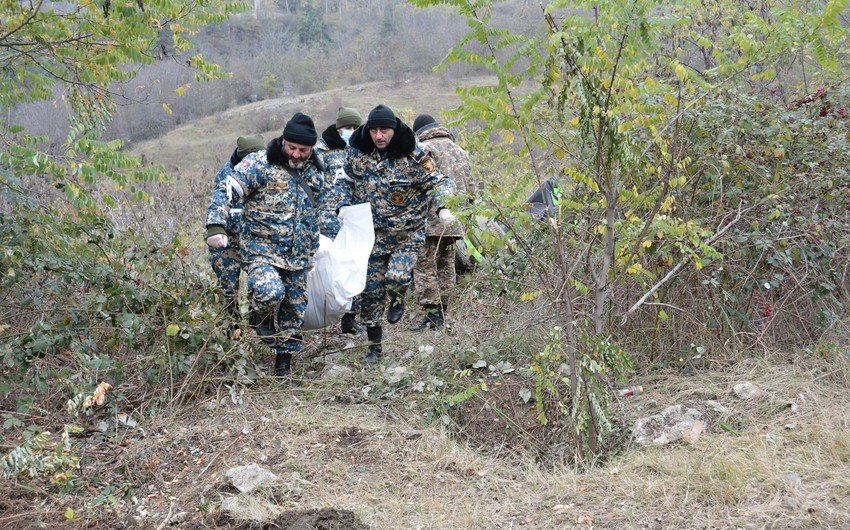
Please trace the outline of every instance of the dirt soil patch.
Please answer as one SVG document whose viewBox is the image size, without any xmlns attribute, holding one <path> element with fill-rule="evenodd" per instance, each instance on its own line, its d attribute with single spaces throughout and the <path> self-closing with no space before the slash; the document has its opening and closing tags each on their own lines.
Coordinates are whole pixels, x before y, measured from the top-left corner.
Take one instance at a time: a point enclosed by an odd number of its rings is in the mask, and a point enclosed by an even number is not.
<svg viewBox="0 0 850 530">
<path fill-rule="evenodd" d="M 479 449 L 498 454 L 518 455 L 529 454 L 543 454 L 548 444 L 553 438 L 555 432 L 551 424 L 545 426 L 540 423 L 533 398 L 525 402 L 520 395 L 520 390 L 533 388 L 533 384 L 522 377 L 512 374 L 505 374 L 500 380 L 491 385 L 487 391 L 480 391 L 474 396 L 462 404 L 454 418 L 460 433 Z"/>
<path fill-rule="evenodd" d="M 71 528 L 64 523 L 64 510 L 54 506 L 46 509 L 43 505 L 44 496 L 13 481 L 0 479 L 0 529 L 42 528 Z"/>
<path fill-rule="evenodd" d="M 262 528 L 288 530 L 368 530 L 369 526 L 361 522 L 351 510 L 338 510 L 331 508 L 323 508 L 300 511 L 287 511 L 280 515 L 274 522 L 260 526 L 255 524 L 234 522 L 226 528 L 239 529 L 249 529 Z M 220 522 L 227 522 L 225 518 Z"/>
</svg>

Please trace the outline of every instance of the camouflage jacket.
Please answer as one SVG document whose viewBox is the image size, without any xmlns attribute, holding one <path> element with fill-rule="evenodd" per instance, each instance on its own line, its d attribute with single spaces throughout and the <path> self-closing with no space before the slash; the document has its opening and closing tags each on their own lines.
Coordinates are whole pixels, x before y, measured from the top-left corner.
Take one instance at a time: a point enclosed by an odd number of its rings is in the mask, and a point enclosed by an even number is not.
<svg viewBox="0 0 850 530">
<path fill-rule="evenodd" d="M 411 237 L 424 239 L 427 213 L 433 202 L 439 207 L 455 190 L 450 179 L 441 173 L 428 153 L 417 146 L 413 132 L 399 119 L 393 137 L 386 151 L 382 153 L 377 150 L 366 127 L 361 125 L 352 136 L 344 169 L 345 176 L 336 182 L 341 197 L 340 206 L 365 202 L 371 202 L 375 234 L 375 248 L 373 254 L 382 252 Z"/>
<path fill-rule="evenodd" d="M 228 204 L 226 208 L 227 214 L 224 224 L 226 234 L 232 243 L 238 244 L 239 223 L 241 218 L 242 210 L 242 205 L 240 200 L 231 206 Z M 230 160 L 223 164 L 217 173 L 214 178 L 214 190 L 220 186 L 233 171 L 236 164 L 233 162 L 238 159 L 234 150 L 234 153 Z M 210 222 L 210 216 L 213 215 L 214 208 L 212 203 L 208 208 L 206 225 L 215 224 Z M 216 200 L 213 195 L 213 202 Z"/>
<path fill-rule="evenodd" d="M 325 185 L 327 190 L 326 199 L 321 208 L 319 221 L 321 233 L 329 237 L 335 236 L 340 227 L 336 212 L 336 207 L 340 200 L 339 194 L 335 184 L 337 179 L 344 177 L 345 172 L 344 168 L 347 152 L 347 144 L 340 136 L 334 123 L 323 132 L 315 148 L 316 153 L 325 168 Z"/>
<path fill-rule="evenodd" d="M 430 153 L 436 162 L 438 169 L 450 178 L 458 191 L 472 195 L 476 191 L 471 175 L 471 170 L 468 153 L 455 143 L 453 134 L 446 128 L 438 125 L 421 131 L 418 136 L 421 147 Z M 432 208 L 429 212 L 427 224 L 427 236 L 464 237 L 464 228 L 459 222 L 447 227 L 441 224 L 437 216 L 436 209 Z"/>
<path fill-rule="evenodd" d="M 227 220 L 227 205 L 243 200 L 243 208 L 240 235 L 240 252 L 243 263 L 266 263 L 285 270 L 298 270 L 306 268 L 309 257 L 318 249 L 319 237 L 315 204 L 321 204 L 327 192 L 323 184 L 323 167 L 317 157 L 312 156 L 302 170 L 288 169 L 282 152 L 280 139 L 276 138 L 270 142 L 265 150 L 249 154 L 234 169 L 233 173 L 215 190 L 207 221 L 207 235 L 220 234 Z"/>
</svg>

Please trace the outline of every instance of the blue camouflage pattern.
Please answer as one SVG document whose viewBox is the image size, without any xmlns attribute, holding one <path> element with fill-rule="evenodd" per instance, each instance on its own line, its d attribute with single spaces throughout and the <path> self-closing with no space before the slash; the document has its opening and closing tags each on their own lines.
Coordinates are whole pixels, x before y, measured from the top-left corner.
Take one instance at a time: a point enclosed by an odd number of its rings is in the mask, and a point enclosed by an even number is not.
<svg viewBox="0 0 850 530">
<path fill-rule="evenodd" d="M 248 279 L 247 283 L 251 309 L 252 321 L 262 341 L 275 352 L 294 354 L 300 351 L 302 339 L 299 334 L 307 304 L 307 269 L 293 271 L 280 269 L 266 263 L 255 263 L 249 266 L 247 273 Z"/>
<path fill-rule="evenodd" d="M 266 150 L 248 154 L 237 166 L 231 175 L 241 189 L 243 206 L 240 235 L 240 253 L 243 264 L 264 263 L 286 270 L 303 270 L 319 245 L 319 236 L 314 201 L 321 204 L 327 194 L 321 170 L 309 161 L 302 170 L 289 170 L 282 166 L 268 164 Z M 227 219 L 227 204 L 240 200 L 226 181 L 215 189 L 213 201 L 208 214 L 207 225 L 225 226 Z M 313 197 L 308 194 L 305 188 L 309 189 Z"/>
<path fill-rule="evenodd" d="M 314 148 L 325 169 L 324 175 L 326 192 L 325 199 L 318 212 L 318 221 L 321 234 L 333 239 L 339 231 L 340 226 L 336 207 L 340 200 L 338 189 L 335 182 L 344 177 L 344 168 L 347 152 L 345 148 L 330 149 L 322 139 Z"/>
<path fill-rule="evenodd" d="M 415 145 L 412 133 L 405 125 L 396 130 L 396 146 L 407 140 L 410 149 L 386 155 L 375 149 L 367 153 L 352 145 L 348 149 L 343 173 L 336 182 L 341 206 L 369 202 L 372 207 L 375 241 L 369 260 L 365 290 L 361 296 L 361 321 L 370 326 L 380 325 L 383 320 L 388 290 L 402 299 L 410 283 L 417 254 L 425 239 L 427 213 L 434 200 L 440 206 L 454 191 L 453 182 L 440 172 L 427 152 Z M 363 126 L 354 133 L 355 141 L 360 138 L 358 145 L 370 145 L 368 130 Z"/>
<path fill-rule="evenodd" d="M 229 312 L 236 314 L 238 311 L 238 288 L 240 275 L 242 268 L 238 248 L 234 248 L 230 242 L 227 247 L 218 249 L 209 248 L 209 261 L 218 281 L 219 286 L 224 296 L 224 303 Z"/>
<path fill-rule="evenodd" d="M 228 238 L 228 244 L 225 248 L 214 249 L 208 247 L 210 264 L 217 278 L 218 284 L 223 294 L 225 306 L 231 314 L 238 313 L 238 287 L 239 279 L 242 268 L 239 253 L 239 227 L 242 210 L 241 200 L 232 206 L 228 205 L 226 219 L 224 225 L 225 232 Z M 228 160 L 221 167 L 214 177 L 214 189 L 219 187 L 233 173 L 234 167 L 232 161 Z M 208 209 L 207 224 L 209 224 L 210 213 Z"/>
<path fill-rule="evenodd" d="M 240 225 L 240 257 L 247 272 L 251 321 L 262 341 L 277 353 L 295 354 L 301 349 L 300 331 L 307 302 L 306 290 L 308 262 L 319 246 L 319 234 L 316 217 L 316 205 L 321 204 L 327 195 L 319 160 L 311 156 L 301 169 L 287 168 L 279 138 L 271 141 L 266 150 L 248 154 L 215 190 L 207 221 L 207 234 L 219 232 L 227 221 L 227 206 L 242 201 L 243 209 Z M 274 157 L 275 163 L 269 163 L 269 149 Z"/>
<path fill-rule="evenodd" d="M 242 212 L 242 202 L 238 200 L 231 204 L 227 204 L 225 220 L 223 224 L 228 238 L 228 248 L 239 249 L 239 239 L 240 223 Z M 219 188 L 226 181 L 227 177 L 233 175 L 234 167 L 232 160 L 228 160 L 219 170 L 214 178 L 214 190 Z M 212 202 L 208 209 L 206 225 L 215 224 L 222 224 L 218 216 L 218 222 L 211 222 L 211 216 L 214 210 Z"/>
<path fill-rule="evenodd" d="M 360 298 L 361 308 L 361 322 L 369 326 L 375 326 L 383 322 L 385 310 L 385 298 L 388 293 L 393 293 L 399 297 L 403 297 L 411 281 L 413 269 L 421 241 L 415 238 L 411 238 L 398 245 L 389 255 L 371 255 L 368 262 L 366 286 Z"/>
<path fill-rule="evenodd" d="M 387 255 L 400 243 L 412 238 L 424 241 L 427 214 L 433 200 L 440 205 L 454 192 L 454 186 L 451 180 L 439 171 L 428 153 L 419 147 L 415 147 L 411 154 L 405 156 L 382 158 L 378 152 L 367 154 L 350 145 L 344 168 L 345 175 L 336 182 L 341 206 L 367 202 L 371 203 L 375 235 L 374 255 Z"/>
</svg>

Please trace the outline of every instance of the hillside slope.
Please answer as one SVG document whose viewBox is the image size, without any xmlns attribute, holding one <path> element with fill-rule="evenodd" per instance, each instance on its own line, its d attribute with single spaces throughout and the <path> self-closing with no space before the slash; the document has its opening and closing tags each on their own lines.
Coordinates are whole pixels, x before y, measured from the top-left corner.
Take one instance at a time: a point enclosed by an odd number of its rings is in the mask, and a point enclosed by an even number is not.
<svg viewBox="0 0 850 530">
<path fill-rule="evenodd" d="M 139 143 L 130 147 L 133 153 L 144 156 L 149 164 L 161 164 L 176 175 L 193 174 L 212 165 L 218 165 L 229 157 L 235 144 L 235 139 L 240 135 L 261 133 L 268 139 L 280 134 L 285 123 L 298 110 L 313 117 L 319 132 L 335 121 L 337 107 L 347 106 L 359 109 L 365 120 L 368 111 L 379 103 L 387 104 L 404 119 L 411 122 L 417 113 L 439 115 L 442 111 L 455 107 L 459 101 L 453 89 L 458 85 L 443 83 L 437 76 L 422 76 L 402 83 L 380 82 L 358 85 L 306 95 L 264 100 L 233 108 L 219 114 L 191 122 L 159 138 Z M 475 78 L 466 83 L 486 82 L 486 78 Z"/>
<path fill-rule="evenodd" d="M 809 368 L 794 367 L 783 360 L 749 361 L 692 377 L 670 372 L 642 379 L 647 393 L 622 401 L 617 408 L 629 422 L 673 404 L 683 404 L 715 415 L 704 434 L 691 442 L 664 447 L 642 447 L 628 443 L 620 454 L 584 473 L 515 452 L 502 434 L 508 426 L 496 424 L 486 411 L 497 406 L 496 395 L 509 381 L 494 379 L 493 390 L 470 401 L 470 406 L 491 421 L 489 442 L 481 445 L 421 416 L 421 398 L 402 382 L 377 397 L 387 377 L 396 367 L 412 367 L 412 380 L 425 376 L 403 352 L 412 342 L 445 340 L 430 334 L 426 337 L 397 339 L 383 368 L 358 366 L 356 351 L 334 356 L 334 362 L 354 369 L 346 374 L 318 377 L 315 363 L 303 360 L 297 373 L 303 380 L 298 389 L 265 380 L 247 388 L 220 386 L 220 393 L 140 422 L 139 428 L 118 428 L 103 439 L 90 438 L 79 474 L 84 486 L 74 496 L 40 495 L 7 482 L 0 492 L 0 528 L 51 527 L 261 528 L 262 522 L 276 521 L 272 528 L 458 529 L 463 528 L 846 528 L 850 521 L 850 410 L 845 399 L 846 389 L 812 359 L 802 360 Z M 228 470 L 257 464 L 278 477 L 253 493 L 238 493 L 228 477 Z M 732 384 L 745 379 L 767 392 L 746 401 L 733 395 Z"/>
</svg>

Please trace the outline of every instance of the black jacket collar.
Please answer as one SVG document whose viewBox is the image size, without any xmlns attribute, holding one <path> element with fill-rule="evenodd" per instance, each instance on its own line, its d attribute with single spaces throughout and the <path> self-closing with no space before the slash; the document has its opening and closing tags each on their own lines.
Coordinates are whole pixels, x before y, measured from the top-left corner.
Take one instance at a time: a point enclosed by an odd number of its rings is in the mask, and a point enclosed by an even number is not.
<svg viewBox="0 0 850 530">
<path fill-rule="evenodd" d="M 232 167 L 234 167 L 245 157 L 239 157 L 237 153 L 238 152 L 238 148 L 233 150 L 233 152 L 230 158 L 230 163 Z"/>
<path fill-rule="evenodd" d="M 267 145 L 266 150 L 266 156 L 269 164 L 287 168 L 287 158 L 284 153 L 282 146 L 282 136 L 280 136 L 271 140 Z M 317 167 L 320 171 L 324 171 L 324 166 L 317 155 L 316 150 L 313 149 L 309 158 L 307 161 Z"/>
<path fill-rule="evenodd" d="M 392 158 L 399 158 L 411 154 L 414 150 L 416 146 L 416 139 L 412 130 L 397 117 L 396 122 L 395 132 L 389 144 L 386 152 L 386 156 Z M 351 145 L 363 153 L 371 154 L 375 152 L 377 148 L 375 146 L 368 129 L 365 124 L 357 129 L 353 134 L 350 141 Z"/>
<path fill-rule="evenodd" d="M 322 137 L 328 149 L 342 149 L 347 147 L 346 141 L 340 136 L 335 124 L 331 124 L 322 134 Z"/>
</svg>

